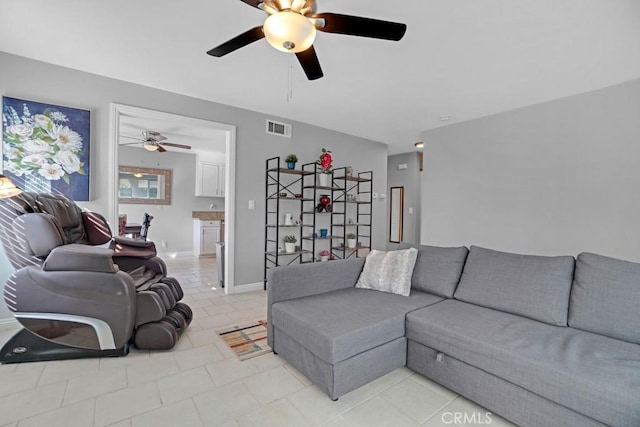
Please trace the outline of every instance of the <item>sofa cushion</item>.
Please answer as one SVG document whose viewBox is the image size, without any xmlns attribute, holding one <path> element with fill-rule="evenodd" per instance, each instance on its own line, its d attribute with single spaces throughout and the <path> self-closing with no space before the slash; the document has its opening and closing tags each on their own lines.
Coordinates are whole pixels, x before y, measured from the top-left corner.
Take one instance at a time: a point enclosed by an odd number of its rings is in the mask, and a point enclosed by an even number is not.
<svg viewBox="0 0 640 427">
<path fill-rule="evenodd" d="M 275 303 L 272 307 L 272 318 L 273 326 L 287 335 L 326 362 L 332 364 L 345 360 L 353 356 L 401 337 L 405 336 L 405 317 L 408 312 L 441 301 L 439 297 L 414 290 L 409 297 L 405 297 L 394 294 L 363 289 L 350 288 L 307 297 Z"/>
<path fill-rule="evenodd" d="M 513 254 L 472 246 L 466 262 L 460 283 L 455 293 L 455 299 L 527 317 L 554 325 L 567 325 L 567 317 L 570 292 L 574 269 L 575 259 L 570 256 L 551 257 Z"/>
<path fill-rule="evenodd" d="M 490 373 L 539 395 L 608 425 L 631 426 L 640 426 L 640 346 L 634 344 L 571 328 L 554 326 L 506 313 L 454 300 L 446 300 L 429 307 L 411 312 L 407 317 L 407 338 Z"/>
<path fill-rule="evenodd" d="M 415 289 L 436 294 L 443 297 L 452 298 L 459 282 L 466 259 L 469 251 L 466 247 L 441 247 L 422 245 L 409 245 L 404 243 L 400 245 L 401 248 L 412 247 L 418 249 L 418 253 L 413 273 L 411 287 Z"/>
<path fill-rule="evenodd" d="M 569 324 L 573 327 L 640 344 L 640 264 L 589 253 L 582 253 L 577 257 L 575 276 L 571 293 L 569 315 Z"/>
<path fill-rule="evenodd" d="M 405 250 L 385 251 L 373 250 L 367 255 L 365 264 L 363 269 L 356 284 L 356 288 L 369 289 L 392 293 L 404 296 L 408 296 L 411 290 L 411 280 L 418 251 L 414 248 L 410 248 Z"/>
</svg>

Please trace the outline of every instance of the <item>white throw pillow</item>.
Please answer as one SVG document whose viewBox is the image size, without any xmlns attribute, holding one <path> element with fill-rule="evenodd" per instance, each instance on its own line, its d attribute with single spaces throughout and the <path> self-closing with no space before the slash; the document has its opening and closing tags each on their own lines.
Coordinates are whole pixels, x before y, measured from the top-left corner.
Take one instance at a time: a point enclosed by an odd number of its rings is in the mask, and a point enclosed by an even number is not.
<svg viewBox="0 0 640 427">
<path fill-rule="evenodd" d="M 415 248 L 410 248 L 405 250 L 387 251 L 372 250 L 367 256 L 364 267 L 356 284 L 356 288 L 369 289 L 392 293 L 404 296 L 408 296 L 410 293 L 412 275 L 418 252 Z"/>
</svg>

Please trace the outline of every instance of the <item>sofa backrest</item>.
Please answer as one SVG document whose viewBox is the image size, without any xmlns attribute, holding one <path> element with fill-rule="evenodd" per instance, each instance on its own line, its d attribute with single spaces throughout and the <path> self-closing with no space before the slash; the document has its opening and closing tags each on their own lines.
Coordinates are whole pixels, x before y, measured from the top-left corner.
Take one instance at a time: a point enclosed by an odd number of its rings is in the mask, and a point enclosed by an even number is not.
<svg viewBox="0 0 640 427">
<path fill-rule="evenodd" d="M 575 276 L 571 293 L 569 313 L 569 325 L 572 327 L 640 344 L 640 264 L 607 257 L 590 253 L 582 253 L 577 257 Z"/>
<path fill-rule="evenodd" d="M 447 298 L 452 298 L 460 279 L 465 261 L 469 250 L 465 247 L 440 247 L 421 245 L 414 245 L 402 244 L 401 248 L 413 247 L 418 249 L 418 253 L 412 276 L 411 288 L 414 289 L 427 292 Z"/>
<path fill-rule="evenodd" d="M 567 322 L 569 299 L 575 263 L 573 256 L 559 256 L 553 257 L 513 254 L 472 246 L 466 261 L 460 283 L 455 293 L 455 299 L 526 317 L 553 325 L 566 326 Z"/>
</svg>

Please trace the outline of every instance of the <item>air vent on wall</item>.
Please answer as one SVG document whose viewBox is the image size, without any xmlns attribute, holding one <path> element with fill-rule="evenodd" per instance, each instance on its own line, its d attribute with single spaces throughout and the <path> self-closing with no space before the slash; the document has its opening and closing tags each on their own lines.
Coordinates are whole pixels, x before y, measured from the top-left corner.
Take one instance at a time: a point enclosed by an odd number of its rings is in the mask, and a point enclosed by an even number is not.
<svg viewBox="0 0 640 427">
<path fill-rule="evenodd" d="M 278 122 L 271 120 L 266 120 L 266 133 L 270 134 L 275 135 L 291 138 L 292 125 Z"/>
</svg>

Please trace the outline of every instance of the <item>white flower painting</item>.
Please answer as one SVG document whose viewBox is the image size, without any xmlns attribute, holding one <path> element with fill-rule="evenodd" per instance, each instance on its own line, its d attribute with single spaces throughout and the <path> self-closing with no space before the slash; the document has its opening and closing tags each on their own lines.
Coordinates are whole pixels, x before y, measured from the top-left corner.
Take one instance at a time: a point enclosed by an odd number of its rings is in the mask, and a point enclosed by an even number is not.
<svg viewBox="0 0 640 427">
<path fill-rule="evenodd" d="M 83 201 L 89 200 L 89 151 L 90 111 L 46 104 L 3 96 L 3 173 L 10 176 L 22 188 L 28 189 L 30 181 L 48 182 L 51 191 L 59 192 L 74 200 Z"/>
</svg>

